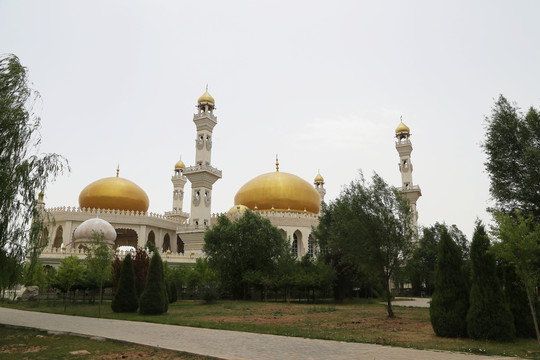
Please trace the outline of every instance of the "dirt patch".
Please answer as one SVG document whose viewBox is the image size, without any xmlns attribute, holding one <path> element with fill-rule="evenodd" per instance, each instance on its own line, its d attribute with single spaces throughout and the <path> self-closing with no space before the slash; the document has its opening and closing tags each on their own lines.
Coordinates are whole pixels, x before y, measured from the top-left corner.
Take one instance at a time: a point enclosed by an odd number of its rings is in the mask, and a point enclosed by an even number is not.
<svg viewBox="0 0 540 360">
<path fill-rule="evenodd" d="M 34 353 L 49 349 L 52 347 L 48 346 L 29 346 L 25 344 L 8 344 L 0 346 L 0 354 L 17 353 Z"/>
<path fill-rule="evenodd" d="M 161 351 L 157 351 L 143 352 L 135 351 L 133 352 L 123 352 L 111 353 L 93 357 L 95 359 L 128 359 L 161 358 L 168 359 L 181 360 L 181 357 L 172 357 L 173 352 Z"/>
</svg>

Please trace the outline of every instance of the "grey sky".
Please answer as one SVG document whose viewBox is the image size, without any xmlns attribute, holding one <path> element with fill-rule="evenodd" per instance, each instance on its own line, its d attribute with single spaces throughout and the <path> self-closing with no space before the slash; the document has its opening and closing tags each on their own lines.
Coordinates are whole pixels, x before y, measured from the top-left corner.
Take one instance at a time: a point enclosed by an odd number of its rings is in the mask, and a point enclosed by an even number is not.
<svg viewBox="0 0 540 360">
<path fill-rule="evenodd" d="M 113 175 L 119 162 L 121 176 L 136 182 L 150 196 L 150 211 L 161 213 L 172 208 L 171 172 L 180 155 L 187 166 L 194 163 L 195 126 L 191 120 L 197 100 L 207 85 L 216 101 L 218 124 L 214 130 L 213 165 L 223 171 L 223 179 L 214 184 L 213 212 L 225 212 L 232 206 L 235 193 L 248 179 L 274 170 L 275 154 L 279 154 L 281 171 L 293 173 L 311 182 L 319 169 L 326 182 L 328 201 L 337 197 L 343 185 L 350 183 L 362 169 L 367 178 L 375 171 L 392 184 L 399 186 L 398 158 L 393 137 L 401 115 L 412 131 L 414 180 L 424 191 L 417 204 L 422 225 L 442 221 L 459 226 L 470 238 L 476 217 L 488 220 L 489 181 L 482 164 L 486 160 L 481 150 L 484 116 L 489 114 L 494 100 L 501 93 L 525 109 L 540 104 L 540 55 L 538 19 L 540 3 L 536 1 L 215 1 L 0 1 L 0 53 L 15 53 L 29 69 L 33 86 L 42 94 L 42 152 L 57 152 L 68 157 L 73 171 L 50 185 L 46 194 L 47 206 L 78 205 L 78 194 L 89 182 Z"/>
</svg>

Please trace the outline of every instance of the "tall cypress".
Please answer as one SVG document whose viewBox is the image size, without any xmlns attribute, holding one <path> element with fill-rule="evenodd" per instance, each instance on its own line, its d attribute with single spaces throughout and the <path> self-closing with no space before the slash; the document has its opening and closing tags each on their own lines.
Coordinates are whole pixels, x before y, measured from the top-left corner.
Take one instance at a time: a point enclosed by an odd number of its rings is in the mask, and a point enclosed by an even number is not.
<svg viewBox="0 0 540 360">
<path fill-rule="evenodd" d="M 481 340 L 512 341 L 515 337 L 516 333 L 512 314 L 506 301 L 496 273 L 496 264 L 494 255 L 489 252 L 490 246 L 490 242 L 482 222 L 477 222 L 471 246 L 471 256 L 473 276 L 472 277 L 472 286 L 470 296 L 470 306 L 467 315 L 467 329 L 468 333 L 471 338 Z"/>
<path fill-rule="evenodd" d="M 142 294 L 140 300 L 140 308 L 139 310 L 141 314 L 150 315 L 161 314 L 167 311 L 168 305 L 168 301 L 167 292 L 164 279 L 162 261 L 157 251 L 154 251 L 150 261 L 146 285 L 145 289 Z"/>
<path fill-rule="evenodd" d="M 138 302 L 135 285 L 135 275 L 133 263 L 131 256 L 128 252 L 121 266 L 118 288 L 112 302 L 111 307 L 114 312 L 135 312 L 138 307 Z"/>
<path fill-rule="evenodd" d="M 463 262 L 460 249 L 452 239 L 445 228 L 442 232 L 438 247 L 438 256 L 435 274 L 434 291 L 430 306 L 430 318 L 434 331 L 437 336 L 446 337 L 467 337 L 466 318 L 469 302 L 469 290 L 463 274 Z"/>
</svg>

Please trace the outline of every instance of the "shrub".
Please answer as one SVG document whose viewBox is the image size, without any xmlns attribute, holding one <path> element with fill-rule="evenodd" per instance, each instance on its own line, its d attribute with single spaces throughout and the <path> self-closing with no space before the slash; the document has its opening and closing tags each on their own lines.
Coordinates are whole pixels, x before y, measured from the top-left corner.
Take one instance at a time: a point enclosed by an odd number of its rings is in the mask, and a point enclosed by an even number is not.
<svg viewBox="0 0 540 360">
<path fill-rule="evenodd" d="M 135 285 L 135 274 L 131 254 L 127 254 L 121 266 L 117 292 L 114 297 L 112 302 L 111 307 L 114 312 L 135 312 L 138 307 L 138 302 Z"/>
<path fill-rule="evenodd" d="M 438 247 L 438 254 L 437 263 L 435 271 L 434 291 L 430 306 L 430 318 L 435 334 L 442 337 L 464 337 L 467 335 L 466 318 L 469 302 L 469 293 L 463 273 L 463 262 L 460 249 L 451 238 L 446 229 L 442 232 Z"/>
<path fill-rule="evenodd" d="M 154 252 L 150 261 L 146 285 L 145 289 L 140 298 L 140 314 L 150 315 L 161 314 L 168 310 L 168 300 L 166 287 L 163 274 L 163 266 L 161 258 L 156 250 Z"/>
<path fill-rule="evenodd" d="M 507 303 L 505 301 L 503 293 L 496 272 L 496 265 L 494 256 L 489 252 L 490 246 L 490 242 L 483 225 L 479 221 L 476 226 L 471 247 L 471 256 L 473 276 L 472 279 L 472 286 L 470 294 L 470 306 L 466 317 L 468 334 L 471 338 L 479 340 L 512 341 L 515 337 L 515 328 L 513 318 Z"/>
</svg>

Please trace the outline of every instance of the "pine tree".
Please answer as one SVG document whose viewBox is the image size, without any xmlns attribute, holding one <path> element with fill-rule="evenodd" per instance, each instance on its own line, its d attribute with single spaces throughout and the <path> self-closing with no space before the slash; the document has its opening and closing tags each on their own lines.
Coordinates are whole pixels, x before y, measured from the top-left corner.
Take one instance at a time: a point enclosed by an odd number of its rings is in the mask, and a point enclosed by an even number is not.
<svg viewBox="0 0 540 360">
<path fill-rule="evenodd" d="M 435 280 L 434 284 L 435 288 L 430 305 L 430 317 L 433 329 L 437 336 L 446 337 L 464 337 L 467 335 L 466 322 L 466 318 L 469 302 L 469 293 L 463 273 L 463 262 L 460 249 L 452 239 L 446 230 L 443 230 L 438 247 L 438 256 L 435 274 Z"/>
<path fill-rule="evenodd" d="M 520 338 L 535 338 L 536 336 L 533 319 L 532 319 L 526 292 L 523 287 L 518 278 L 513 267 L 507 264 L 504 267 L 504 288 L 505 298 L 508 304 L 514 319 L 514 324 L 516 332 L 516 336 Z M 540 304 L 537 300 L 534 307 L 538 309 Z M 540 322 L 538 314 L 537 315 L 538 322 Z"/>
<path fill-rule="evenodd" d="M 472 286 L 470 294 L 470 306 L 467 315 L 467 330 L 470 337 L 479 340 L 512 341 L 515 337 L 515 332 L 514 321 L 508 305 L 504 300 L 504 296 L 496 272 L 496 268 L 495 257 L 489 252 L 490 246 L 490 242 L 482 222 L 477 222 L 471 246 L 471 257 L 473 274 L 472 281 Z"/>
<path fill-rule="evenodd" d="M 140 314 L 150 315 L 161 314 L 167 311 L 168 307 L 168 298 L 163 273 L 163 266 L 161 258 L 156 250 L 152 256 L 150 262 L 146 285 L 145 289 L 140 298 Z"/>
<path fill-rule="evenodd" d="M 135 276 L 132 258 L 128 252 L 121 266 L 118 288 L 112 302 L 111 307 L 114 312 L 135 312 L 138 307 L 138 301 L 135 286 Z"/>
</svg>

